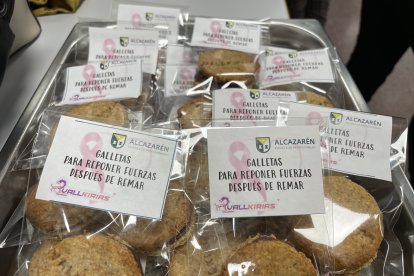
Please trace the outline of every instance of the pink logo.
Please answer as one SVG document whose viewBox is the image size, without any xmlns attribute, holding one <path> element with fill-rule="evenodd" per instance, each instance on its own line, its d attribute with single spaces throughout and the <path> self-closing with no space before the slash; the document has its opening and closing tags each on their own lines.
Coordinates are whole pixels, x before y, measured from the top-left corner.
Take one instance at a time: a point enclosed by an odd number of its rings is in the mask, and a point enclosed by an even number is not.
<svg viewBox="0 0 414 276">
<path fill-rule="evenodd" d="M 193 54 L 191 49 L 183 49 L 182 56 L 183 62 L 187 64 L 188 64 L 192 63 L 193 58 Z"/>
<path fill-rule="evenodd" d="M 113 39 L 108 38 L 104 40 L 103 46 L 103 50 L 104 52 L 107 57 L 107 59 L 112 60 L 117 59 L 117 57 L 115 54 L 116 48 L 116 44 Z"/>
<path fill-rule="evenodd" d="M 210 24 L 210 28 L 211 34 L 209 39 L 207 40 L 211 41 L 215 41 L 218 40 L 222 45 L 226 45 L 227 44 L 223 36 L 221 35 L 220 34 L 221 29 L 221 25 L 219 21 L 212 21 Z"/>
<path fill-rule="evenodd" d="M 228 152 L 228 159 L 232 166 L 236 169 L 237 179 L 242 179 L 241 172 L 242 171 L 249 171 L 250 169 L 247 165 L 247 160 L 250 159 L 250 153 L 247 146 L 242 142 L 238 141 L 234 141 L 230 146 Z M 259 192 L 263 198 L 266 203 L 267 201 L 267 195 L 265 190 L 260 188 Z M 254 176 L 252 180 L 256 183 L 262 183 L 261 180 Z M 241 153 L 242 154 L 241 159 L 237 158 L 237 153 Z"/>
<path fill-rule="evenodd" d="M 253 125 L 256 125 L 256 123 L 253 116 L 249 114 L 245 114 L 241 112 L 245 109 L 244 104 L 246 100 L 244 96 L 240 91 L 236 91 L 231 94 L 231 98 L 230 100 L 235 110 L 236 111 L 232 113 L 231 118 L 231 119 L 238 120 L 242 119 L 243 120 L 248 120 L 252 121 Z"/>
<path fill-rule="evenodd" d="M 94 86 L 96 91 L 98 91 L 101 95 L 102 91 L 102 90 L 100 86 L 94 79 L 95 73 L 96 75 L 96 70 L 93 64 L 88 64 L 84 66 L 82 74 L 86 82 L 84 86 L 82 87 L 82 91 L 87 91 L 87 88 L 91 86 Z"/>
<path fill-rule="evenodd" d="M 109 201 L 110 200 L 110 196 L 102 194 L 98 194 L 94 193 L 86 192 L 74 189 L 66 188 L 67 184 L 66 180 L 62 179 L 61 179 L 56 182 L 57 183 L 51 184 L 51 188 L 50 191 L 60 196 L 67 196 L 69 195 L 83 197 L 90 199 L 105 201 Z"/>
<path fill-rule="evenodd" d="M 142 24 L 142 20 L 140 15 L 136 13 L 135 12 L 132 16 L 131 21 L 133 27 L 136 28 L 140 28 Z"/>
<path fill-rule="evenodd" d="M 230 205 L 230 201 L 228 197 L 224 197 L 224 196 L 218 201 L 220 202 L 215 204 L 216 210 L 217 211 L 221 211 L 225 213 L 233 212 Z"/>
<path fill-rule="evenodd" d="M 66 196 L 66 195 L 62 193 L 62 191 L 66 185 L 66 181 L 62 179 L 60 181 L 59 179 L 56 183 L 52 184 L 51 185 L 50 191 L 55 193 L 59 195 L 63 195 Z"/>
<path fill-rule="evenodd" d="M 103 146 L 103 142 L 101 137 L 98 133 L 92 132 L 85 135 L 81 142 L 80 149 L 81 154 L 83 158 L 83 159 L 92 161 L 96 160 L 96 155 L 97 151 L 102 150 Z M 94 169 L 91 171 L 102 176 L 98 182 L 100 187 L 100 191 L 103 192 L 104 188 L 104 173 L 102 170 L 98 169 Z M 84 170 L 86 167 L 86 162 L 84 162 L 82 166 L 78 166 L 74 169 L 79 170 Z M 90 143 L 95 145 L 92 147 L 89 146 Z"/>
<path fill-rule="evenodd" d="M 192 76 L 193 74 L 191 70 L 187 68 L 182 68 L 180 71 L 180 76 L 182 80 L 186 82 L 191 81 L 192 81 Z"/>
</svg>

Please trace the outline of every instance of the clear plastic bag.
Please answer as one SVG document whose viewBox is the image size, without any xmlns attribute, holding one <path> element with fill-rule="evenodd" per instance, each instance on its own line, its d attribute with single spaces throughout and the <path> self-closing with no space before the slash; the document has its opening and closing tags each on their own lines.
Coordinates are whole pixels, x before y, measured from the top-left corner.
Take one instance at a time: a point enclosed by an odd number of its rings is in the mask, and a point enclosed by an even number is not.
<svg viewBox="0 0 414 276">
<path fill-rule="evenodd" d="M 145 133 L 161 135 L 179 140 L 173 164 L 171 168 L 170 181 L 162 219 L 158 221 L 96 209 L 63 203 L 39 200 L 34 197 L 39 179 L 42 174 L 41 170 L 30 169 L 27 195 L 22 201 L 22 212 L 16 212 L 5 229 L 0 235 L 2 242 L 2 247 L 19 246 L 18 267 L 17 275 L 39 275 L 31 273 L 44 273 L 45 266 L 39 265 L 40 260 L 50 265 L 46 267 L 55 273 L 63 273 L 68 269 L 72 271 L 84 270 L 92 273 L 99 269 L 93 264 L 85 268 L 80 260 L 84 258 L 96 261 L 97 267 L 101 265 L 99 261 L 103 252 L 114 254 L 115 261 L 107 260 L 112 265 L 102 271 L 109 274 L 127 272 L 133 275 L 141 275 L 145 270 L 145 264 L 147 256 L 158 255 L 182 244 L 187 237 L 186 232 L 190 233 L 195 222 L 195 211 L 192 203 L 183 188 L 183 184 L 188 146 L 187 136 L 177 131 L 164 128 L 154 128 L 150 127 L 145 129 Z M 59 255 L 65 262 L 56 265 L 54 257 L 48 258 L 49 251 Z M 77 249 L 65 251 L 66 246 Z M 129 260 L 130 267 L 124 264 L 125 260 Z M 82 250 L 75 244 L 82 243 Z M 59 188 L 52 185 L 51 189 Z M 48 125 L 46 120 L 43 124 Z"/>
<path fill-rule="evenodd" d="M 150 4 L 124 0 L 118 0 L 113 2 L 112 18 L 117 21 L 118 28 L 123 29 L 153 29 L 158 31 L 160 35 L 159 45 L 163 47 L 170 43 L 176 43 L 181 40 L 183 27 L 188 18 L 188 7 L 184 6 Z"/>
<path fill-rule="evenodd" d="M 390 147 L 387 151 L 387 143 L 379 144 L 372 144 L 371 149 L 385 149 L 384 153 L 389 155 L 389 159 L 379 160 L 379 158 L 367 164 L 358 166 L 368 166 L 374 169 L 385 161 L 387 167 L 378 170 L 388 170 L 392 176 L 391 181 L 382 180 L 365 170 L 366 173 L 336 172 L 330 179 L 333 184 L 325 187 L 325 195 L 333 204 L 332 212 L 326 214 L 326 218 L 330 220 L 334 231 L 330 236 L 329 240 L 318 242 L 312 241 L 317 233 L 308 233 L 308 237 L 303 240 L 305 235 L 301 235 L 301 242 L 316 247 L 327 244 L 335 259 L 336 265 L 335 270 L 339 273 L 349 273 L 361 270 L 360 275 L 402 275 L 404 270 L 402 248 L 393 230 L 403 204 L 403 190 L 400 183 L 395 179 L 395 171 L 405 168 L 406 127 L 407 128 L 406 120 L 399 118 L 391 118 L 392 122 L 389 135 Z M 329 128 L 338 129 L 337 125 L 349 117 L 358 118 L 365 115 L 361 112 L 353 112 L 339 109 L 327 108 L 314 109 L 313 114 L 327 115 L 331 116 L 328 132 L 332 134 L 329 144 L 332 165 L 330 170 L 341 171 L 336 165 L 342 159 L 333 155 L 332 151 L 335 146 L 347 144 L 346 139 L 358 141 L 361 136 L 352 136 L 352 129 L 341 131 L 347 136 L 340 138 L 339 129 L 334 132 Z M 290 118 L 293 104 L 289 103 L 281 103 L 280 112 L 284 115 L 279 118 L 279 123 L 284 125 L 297 124 L 296 120 Z M 377 125 L 382 124 L 387 120 L 378 118 Z M 312 108 L 307 105 L 301 105 L 304 113 L 306 106 L 311 112 Z M 364 142 L 371 145 L 374 140 L 369 140 L 365 138 Z M 365 135 L 376 135 L 365 129 Z M 366 119 L 367 123 L 373 123 L 376 119 Z M 312 123 L 318 123 L 316 116 Z M 309 223 L 309 217 L 304 219 Z M 344 150 L 343 154 L 349 152 Z M 362 142 L 358 145 L 363 146 Z"/>
<path fill-rule="evenodd" d="M 151 124 L 154 110 L 151 106 L 139 104 L 135 99 L 120 101 L 100 101 L 77 105 L 53 106 L 44 111 L 35 140 L 33 148 L 27 148 L 25 153 L 18 158 L 13 166 L 13 170 L 25 170 L 31 168 L 42 168 L 47 156 L 51 144 L 61 115 L 67 115 L 89 120 L 95 120 L 101 122 L 138 130 L 142 129 L 144 124 Z"/>
<path fill-rule="evenodd" d="M 308 275 L 324 274 L 334 270 L 334 262 L 327 248 L 319 250 L 324 253 L 324 259 L 317 263 L 312 264 L 311 260 L 315 261 L 318 252 L 313 252 L 307 258 L 303 253 L 299 253 L 293 246 L 293 224 L 288 223 L 296 216 L 264 217 L 210 219 L 210 198 L 208 156 L 207 147 L 207 128 L 185 129 L 190 139 L 190 146 L 185 179 L 186 189 L 198 212 L 198 223 L 193 234 L 186 244 L 173 250 L 171 254 L 166 257 L 168 261 L 168 272 L 172 275 L 221 275 L 237 271 L 247 273 L 253 269 L 260 270 L 267 266 L 267 273 L 273 273 L 277 271 L 283 273 L 279 265 L 270 266 L 270 263 L 284 262 L 288 260 L 280 257 L 287 251 L 293 253 L 292 258 L 296 258 L 305 264 Z M 321 235 L 327 238 L 330 231 L 328 223 L 322 215 L 313 215 L 320 218 L 320 225 L 325 225 L 325 232 L 321 231 Z M 237 257 L 241 252 L 250 251 L 250 255 L 244 255 Z M 333 207 L 329 203 L 324 205 L 327 211 Z M 270 257 L 269 263 L 258 261 Z M 315 226 L 307 225 L 308 230 L 312 231 Z M 158 261 L 157 266 L 163 267 L 162 261 Z M 328 139 L 326 134 L 322 134 L 324 139 Z"/>
</svg>

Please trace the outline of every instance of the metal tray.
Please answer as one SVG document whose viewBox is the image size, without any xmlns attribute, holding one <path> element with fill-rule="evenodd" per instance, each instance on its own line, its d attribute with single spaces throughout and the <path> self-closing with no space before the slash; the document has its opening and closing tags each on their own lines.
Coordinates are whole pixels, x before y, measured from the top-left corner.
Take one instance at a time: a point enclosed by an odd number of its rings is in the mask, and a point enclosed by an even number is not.
<svg viewBox="0 0 414 276">
<path fill-rule="evenodd" d="M 87 49 L 88 43 L 86 38 L 89 26 L 104 27 L 111 27 L 115 24 L 111 22 L 83 22 L 76 25 L 63 45 L 40 84 L 11 134 L 0 154 L 0 233 L 14 212 L 23 214 L 23 205 L 19 204 L 26 191 L 27 182 L 29 179 L 27 171 L 11 171 L 15 160 L 29 152 L 36 134 L 43 110 L 47 107 L 54 91 L 54 84 L 61 69 L 68 64 L 77 64 L 81 60 L 85 61 L 87 57 L 82 49 Z M 265 44 L 304 50 L 325 47 L 329 47 L 334 55 L 334 48 L 320 24 L 313 20 L 269 20 L 260 24 L 268 27 L 268 33 Z M 414 193 L 402 169 L 399 168 L 393 172 L 393 181 L 396 187 L 403 186 L 404 204 L 395 231 L 403 247 L 405 274 L 411 276 L 414 272 L 413 265 L 414 251 Z M 338 64 L 339 87 L 344 93 L 346 108 L 351 110 L 370 111 L 343 63 Z M 13 274 L 16 269 L 15 257 L 17 252 L 17 248 L 0 249 L 0 274 Z M 190 21 L 180 33 L 185 37 L 193 29 Z"/>
</svg>

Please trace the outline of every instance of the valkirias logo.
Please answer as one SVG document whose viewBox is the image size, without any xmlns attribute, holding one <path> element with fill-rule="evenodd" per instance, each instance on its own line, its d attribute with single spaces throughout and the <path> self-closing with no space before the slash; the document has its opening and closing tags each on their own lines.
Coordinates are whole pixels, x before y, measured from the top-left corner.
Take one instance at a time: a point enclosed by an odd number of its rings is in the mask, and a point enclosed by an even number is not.
<svg viewBox="0 0 414 276">
<path fill-rule="evenodd" d="M 125 135 L 113 133 L 111 140 L 111 145 L 112 147 L 117 149 L 121 148 L 125 145 L 127 136 Z"/>
<path fill-rule="evenodd" d="M 343 114 L 334 112 L 331 112 L 330 115 L 330 122 L 335 125 L 337 125 L 341 123 L 343 118 Z"/>
<path fill-rule="evenodd" d="M 250 90 L 250 94 L 249 92 L 250 97 L 254 100 L 256 100 L 260 98 L 260 91 L 256 90 Z"/>
<path fill-rule="evenodd" d="M 129 44 L 129 37 L 123 36 L 124 37 L 120 37 L 120 45 L 123 47 L 127 47 Z"/>
<path fill-rule="evenodd" d="M 259 152 L 264 153 L 268 152 L 270 149 L 270 137 L 256 137 L 256 148 Z"/>
</svg>

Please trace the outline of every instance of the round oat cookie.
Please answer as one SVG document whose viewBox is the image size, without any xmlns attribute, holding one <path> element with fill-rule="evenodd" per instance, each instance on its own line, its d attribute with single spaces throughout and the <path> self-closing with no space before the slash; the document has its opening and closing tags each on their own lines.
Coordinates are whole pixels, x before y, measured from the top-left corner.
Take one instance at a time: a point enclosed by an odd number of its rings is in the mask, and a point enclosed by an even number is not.
<svg viewBox="0 0 414 276">
<path fill-rule="evenodd" d="M 304 95 L 301 100 L 303 100 L 307 102 L 305 103 L 316 105 L 328 107 L 332 107 L 334 106 L 330 99 L 329 99 L 325 96 L 313 92 L 307 91 L 306 91 L 305 90 Z"/>
<path fill-rule="evenodd" d="M 211 107 L 211 99 L 201 96 L 199 96 L 186 103 L 177 110 L 177 117 L 181 125 L 182 129 L 195 128 L 202 127 L 206 126 L 211 123 L 212 114 Z"/>
<path fill-rule="evenodd" d="M 329 176 L 324 178 L 324 183 L 325 201 L 328 207 L 328 211 L 323 215 L 323 220 L 334 226 L 331 231 L 326 231 L 327 226 L 316 222 L 317 216 L 300 216 L 295 222 L 293 229 L 293 239 L 298 248 L 304 252 L 309 256 L 315 256 L 321 262 L 327 263 L 326 257 L 328 253 L 334 264 L 334 270 L 339 273 L 349 273 L 358 271 L 371 263 L 376 256 L 383 238 L 383 222 L 382 213 L 376 201 L 364 188 L 345 177 L 341 176 Z M 334 236 L 330 236 L 333 230 Z"/>
<path fill-rule="evenodd" d="M 131 224 L 130 219 L 125 227 L 119 235 L 124 240 L 140 252 L 149 255 L 158 255 L 161 249 L 166 245 L 174 248 L 185 243 L 186 240 L 191 231 L 195 218 L 195 212 L 192 204 L 184 191 L 180 181 L 176 180 L 170 180 L 169 189 L 166 197 L 162 219 L 158 221 L 154 220 L 138 218 Z"/>
<path fill-rule="evenodd" d="M 270 275 L 279 276 L 291 275 L 306 276 L 317 275 L 310 259 L 308 259 L 305 255 L 286 243 L 278 240 L 273 236 L 264 236 L 258 235 L 255 237 L 249 239 L 233 252 L 227 260 L 223 275 L 237 276 L 238 275 L 246 275 L 265 276 Z"/>
<path fill-rule="evenodd" d="M 197 275 L 220 276 L 224 268 L 224 264 L 230 250 L 219 248 L 202 252 L 195 252 L 192 247 L 184 246 L 177 250 L 173 253 L 170 262 L 168 276 L 190 276 Z"/>
<path fill-rule="evenodd" d="M 89 236 L 79 235 L 66 238 L 54 244 L 45 243 L 34 253 L 29 266 L 29 276 L 68 275 L 127 275 L 135 276 L 142 275 L 140 267 L 133 255 L 127 247 L 118 241 L 106 235 L 98 234 Z"/>
<path fill-rule="evenodd" d="M 79 206 L 48 201 L 37 199 L 35 197 L 37 189 L 37 185 L 32 188 L 27 197 L 26 214 L 27 218 L 33 226 L 43 232 L 51 234 L 59 234 L 77 231 L 79 231 L 83 228 L 89 225 L 94 221 L 97 221 L 98 217 L 102 217 L 105 213 L 102 211 L 96 210 Z"/>
<path fill-rule="evenodd" d="M 255 74 L 259 69 L 260 65 L 255 59 L 254 55 L 233 50 L 217 49 L 212 49 L 200 53 L 198 64 L 200 70 L 203 75 L 207 77 L 213 76 L 216 81 L 221 84 L 231 81 L 243 81 L 247 83 L 253 83 L 255 80 Z"/>
<path fill-rule="evenodd" d="M 122 126 L 128 122 L 128 114 L 124 106 L 116 102 L 110 101 L 98 101 L 74 106 L 67 111 L 67 114 L 77 117 L 82 118 L 89 120 L 93 120 L 104 123 Z"/>
</svg>

